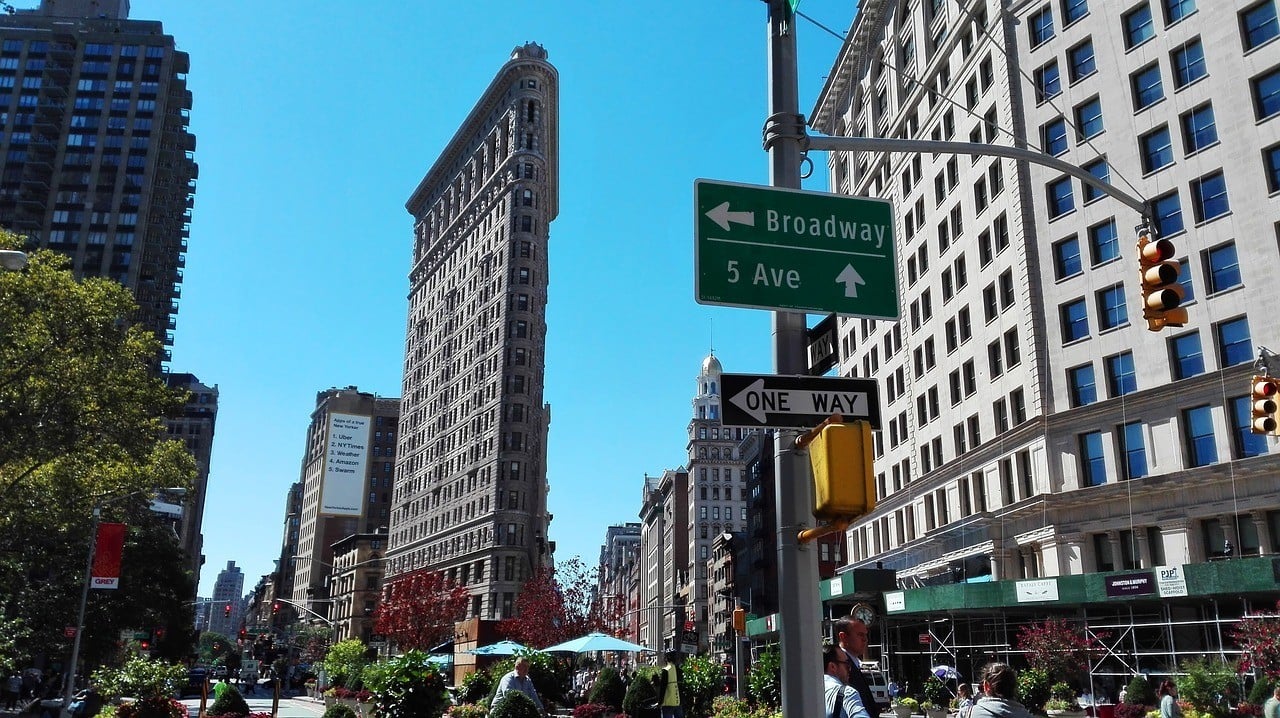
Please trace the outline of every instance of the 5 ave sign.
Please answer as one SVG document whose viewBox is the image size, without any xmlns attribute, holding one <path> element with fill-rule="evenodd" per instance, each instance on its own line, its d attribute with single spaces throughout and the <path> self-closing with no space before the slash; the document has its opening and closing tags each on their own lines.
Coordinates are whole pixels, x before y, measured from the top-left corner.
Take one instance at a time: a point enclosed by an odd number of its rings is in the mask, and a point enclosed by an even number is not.
<svg viewBox="0 0 1280 718">
<path fill-rule="evenodd" d="M 698 303 L 755 308 L 820 312 L 880 319 L 896 319 L 900 316 L 893 245 L 893 220 L 891 203 L 886 200 L 703 180 L 695 180 L 695 292 Z"/>
<path fill-rule="evenodd" d="M 770 375 L 721 374 L 723 395 L 727 400 L 723 406 L 723 424 L 727 426 L 790 428 L 812 428 L 833 414 L 842 414 L 846 420 L 859 419 L 868 421 L 874 429 L 880 429 L 880 411 L 877 382 L 871 379 Z"/>
</svg>

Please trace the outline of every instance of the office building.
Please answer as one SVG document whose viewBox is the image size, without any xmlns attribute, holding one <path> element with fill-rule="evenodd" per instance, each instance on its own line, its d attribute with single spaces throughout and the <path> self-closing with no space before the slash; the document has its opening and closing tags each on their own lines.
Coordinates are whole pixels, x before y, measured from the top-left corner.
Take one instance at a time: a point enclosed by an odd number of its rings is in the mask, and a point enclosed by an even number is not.
<svg viewBox="0 0 1280 718">
<path fill-rule="evenodd" d="M 334 623 L 337 641 L 355 637 L 368 644 L 374 637 L 375 613 L 382 595 L 384 568 L 382 557 L 385 553 L 387 533 L 385 529 L 376 532 L 353 534 L 333 543 L 333 567 L 330 578 L 330 595 L 333 605 L 330 615 Z"/>
<path fill-rule="evenodd" d="M 30 238 L 31 245 L 67 254 L 77 275 L 111 277 L 131 290 L 139 306 L 136 321 L 155 334 L 165 346 L 172 346 L 197 168 L 192 158 L 196 140 L 187 128 L 192 99 L 186 83 L 189 59 L 159 22 L 128 19 L 128 0 L 109 2 L 44 0 L 38 9 L 0 15 L 0 215 L 0 224 Z"/>
<path fill-rule="evenodd" d="M 292 572 L 292 579 L 281 584 L 277 594 L 320 615 L 331 616 L 330 576 L 333 568 L 334 544 L 355 534 L 372 534 L 389 523 L 400 400 L 394 397 L 380 397 L 350 386 L 319 391 L 308 430 L 300 481 L 300 514 L 287 516 L 283 556 L 291 546 L 293 530 L 297 531 L 296 546 L 287 566 L 280 565 L 280 572 Z"/>
<path fill-rule="evenodd" d="M 191 490 L 186 498 L 178 531 L 180 541 L 188 559 L 188 566 L 194 581 L 198 582 L 204 560 L 202 527 L 203 515 L 208 484 L 210 462 L 218 405 L 218 387 L 203 384 L 191 373 L 169 373 L 164 376 L 169 386 L 187 392 L 188 397 L 180 416 L 166 419 L 168 437 L 184 442 L 196 461 L 196 476 Z"/>
<path fill-rule="evenodd" d="M 441 571 L 470 592 L 469 618 L 510 618 L 522 584 L 551 561 L 553 547 L 548 538 L 546 447 L 551 410 L 544 400 L 549 225 L 558 213 L 558 75 L 541 46 L 528 44 L 515 48 L 405 205 L 415 221 L 404 366 L 402 416 L 396 491 L 387 554 L 388 578 L 423 568 Z"/>
<path fill-rule="evenodd" d="M 887 598 L 888 618 L 919 618 L 921 610 L 958 610 L 985 590 L 981 605 L 1015 616 L 1068 610 L 1097 623 L 1132 627 L 1147 656 L 1097 671 L 1119 681 L 1126 671 L 1173 672 L 1172 655 L 1188 650 L 1217 651 L 1171 626 L 1232 620 L 1257 600 L 1256 571 L 1229 580 L 1207 561 L 1280 553 L 1280 500 L 1273 489 L 1280 458 L 1275 439 L 1250 433 L 1250 378 L 1263 347 L 1280 341 L 1277 287 L 1266 273 L 1279 262 L 1275 205 L 1280 184 L 1280 32 L 1274 0 L 1215 2 L 1205 0 L 891 2 L 863 1 L 812 115 L 813 128 L 824 134 L 946 140 L 1035 147 L 1151 204 L 1149 217 L 1058 169 L 969 153 L 832 152 L 828 161 L 833 191 L 892 199 L 902 317 L 898 322 L 851 319 L 840 323 L 841 374 L 879 379 L 885 420 L 875 440 L 877 508 L 849 531 L 851 565 L 895 568 L 905 592 Z M 1175 246 L 1188 321 L 1154 332 L 1144 318 L 1135 228 L 1145 223 Z M 925 665 L 931 649 L 980 660 L 979 646 L 1009 641 L 989 618 L 916 651 Z M 1191 599 L 1157 591 L 1157 569 L 1185 571 Z M 1105 601 L 1123 585 L 1131 601 L 1128 614 Z M 943 592 L 912 588 L 960 583 Z"/>
<path fill-rule="evenodd" d="M 691 611 L 680 595 L 687 575 L 690 527 L 688 509 L 689 472 L 683 468 L 666 470 L 659 476 L 645 476 L 639 516 L 641 520 L 639 615 L 638 625 L 639 643 L 655 651 L 679 650 L 682 630 Z"/>
<path fill-rule="evenodd" d="M 244 586 L 244 575 L 234 561 L 228 561 L 226 568 L 219 572 L 213 588 L 212 602 L 208 614 L 208 631 L 231 638 L 236 636 L 243 620 L 241 605 Z"/>
</svg>

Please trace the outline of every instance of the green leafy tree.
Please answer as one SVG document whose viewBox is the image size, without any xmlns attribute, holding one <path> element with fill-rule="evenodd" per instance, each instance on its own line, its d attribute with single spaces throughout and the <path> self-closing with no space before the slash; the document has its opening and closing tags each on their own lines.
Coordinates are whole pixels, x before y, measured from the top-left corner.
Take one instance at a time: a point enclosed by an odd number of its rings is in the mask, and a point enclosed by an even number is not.
<svg viewBox="0 0 1280 718">
<path fill-rule="evenodd" d="M 1129 682 L 1126 687 L 1126 702 L 1133 704 L 1145 706 L 1153 706 L 1157 704 L 1156 693 L 1155 686 L 1142 675 L 1137 673 Z"/>
<path fill-rule="evenodd" d="M 658 691 L 654 681 L 659 672 L 655 667 L 645 666 L 637 669 L 628 686 L 622 704 L 623 713 L 632 718 L 655 718 L 659 713 L 658 709 L 647 707 L 655 704 L 659 698 Z"/>
<path fill-rule="evenodd" d="M 1017 678 L 1018 699 L 1025 707 L 1034 712 L 1042 712 L 1044 704 L 1050 699 L 1051 680 L 1049 675 L 1045 670 L 1038 667 L 1031 667 L 1018 672 Z"/>
<path fill-rule="evenodd" d="M 723 665 L 704 656 L 688 656 L 680 666 L 680 694 L 687 713 L 693 718 L 705 718 L 711 714 L 713 699 L 723 694 L 725 674 Z"/>
<path fill-rule="evenodd" d="M 1239 683 L 1235 671 L 1231 666 L 1216 658 L 1204 658 L 1183 662 L 1180 667 L 1186 673 L 1178 679 L 1179 698 L 1185 701 L 1202 713 L 1217 718 L 1226 718 L 1237 704 L 1239 696 Z"/>
<path fill-rule="evenodd" d="M 600 671 L 588 694 L 588 702 L 607 705 L 616 711 L 621 710 L 623 698 L 625 697 L 626 689 L 617 670 L 611 666 L 604 666 Z"/>
<path fill-rule="evenodd" d="M 201 662 L 212 665 L 225 663 L 225 659 L 234 650 L 234 642 L 227 637 L 221 634 L 206 631 L 201 634 L 199 639 L 198 650 L 199 657 Z"/>
<path fill-rule="evenodd" d="M 752 667 L 748 675 L 748 694 L 753 705 L 757 708 L 765 708 L 776 710 L 781 709 L 781 656 L 777 650 L 768 650 L 761 654 Z"/>
<path fill-rule="evenodd" d="M 464 703 L 478 703 L 488 698 L 494 690 L 495 679 L 489 671 L 475 671 L 464 677 L 459 695 L 460 701 Z"/>
<path fill-rule="evenodd" d="M 26 637 L 30 635 L 30 631 L 22 618 L 8 618 L 0 617 L 0 674 L 7 676 L 29 660 L 29 655 L 25 653 L 23 645 Z"/>
<path fill-rule="evenodd" d="M 369 662 L 367 658 L 367 650 L 363 642 L 358 639 L 352 638 L 341 641 L 330 648 L 323 663 L 326 672 L 332 685 L 356 688 L 361 679 L 364 666 Z"/>
<path fill-rule="evenodd" d="M 180 665 L 173 665 L 164 661 L 145 658 L 134 658 L 119 668 L 102 668 L 95 672 L 92 677 L 104 697 L 130 697 L 139 699 L 155 697 L 166 697 L 177 693 L 184 683 L 186 676 L 186 669 Z"/>
<path fill-rule="evenodd" d="M 421 651 L 410 651 L 403 655 L 380 663 L 380 669 L 366 673 L 367 687 L 373 694 L 376 714 L 381 718 L 438 718 L 449 703 L 445 678 L 438 665 L 429 661 L 429 654 Z"/>
</svg>

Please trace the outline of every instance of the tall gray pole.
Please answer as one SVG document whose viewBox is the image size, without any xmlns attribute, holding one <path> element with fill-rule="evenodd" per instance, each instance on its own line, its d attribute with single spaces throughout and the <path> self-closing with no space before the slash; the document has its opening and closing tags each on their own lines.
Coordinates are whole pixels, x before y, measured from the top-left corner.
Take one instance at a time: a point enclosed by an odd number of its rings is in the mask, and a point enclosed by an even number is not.
<svg viewBox="0 0 1280 718">
<path fill-rule="evenodd" d="M 94 506 L 93 511 L 85 573 L 79 605 L 77 623 L 69 665 L 65 671 L 64 679 L 63 698 L 60 714 L 62 718 L 68 718 L 75 687 L 75 678 L 85 623 L 86 605 L 91 583 L 92 569 L 96 551 L 97 535 L 101 512 L 101 506 Z"/>
<path fill-rule="evenodd" d="M 782 669 L 782 707 L 784 716 L 820 716 L 825 713 L 822 684 L 817 558 L 813 547 L 799 544 L 798 533 L 811 524 L 812 488 L 806 461 L 794 448 L 795 430 L 780 430 L 776 432 L 775 463 L 778 539 L 779 616 Z M 804 121 L 799 112 L 795 19 L 787 0 L 769 0 L 769 115 L 765 130 L 765 143 L 770 159 L 771 186 L 796 189 L 801 187 L 800 168 Z M 775 312 L 773 322 L 775 374 L 794 375 L 806 373 L 804 313 Z"/>
</svg>

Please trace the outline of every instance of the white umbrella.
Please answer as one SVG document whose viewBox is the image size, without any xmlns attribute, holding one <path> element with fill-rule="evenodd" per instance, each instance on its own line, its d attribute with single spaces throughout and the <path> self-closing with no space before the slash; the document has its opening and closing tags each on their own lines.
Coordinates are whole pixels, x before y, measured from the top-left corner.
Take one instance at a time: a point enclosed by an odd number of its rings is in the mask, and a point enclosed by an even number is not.
<svg viewBox="0 0 1280 718">
<path fill-rule="evenodd" d="M 960 675 L 957 670 L 953 667 L 945 665 L 938 665 L 931 668 L 931 673 L 935 676 L 941 679 L 959 679 Z"/>
<path fill-rule="evenodd" d="M 543 649 L 544 652 L 567 652 L 578 653 L 602 651 L 627 652 L 652 652 L 652 649 L 598 632 L 594 632 L 587 635 Z"/>
</svg>

